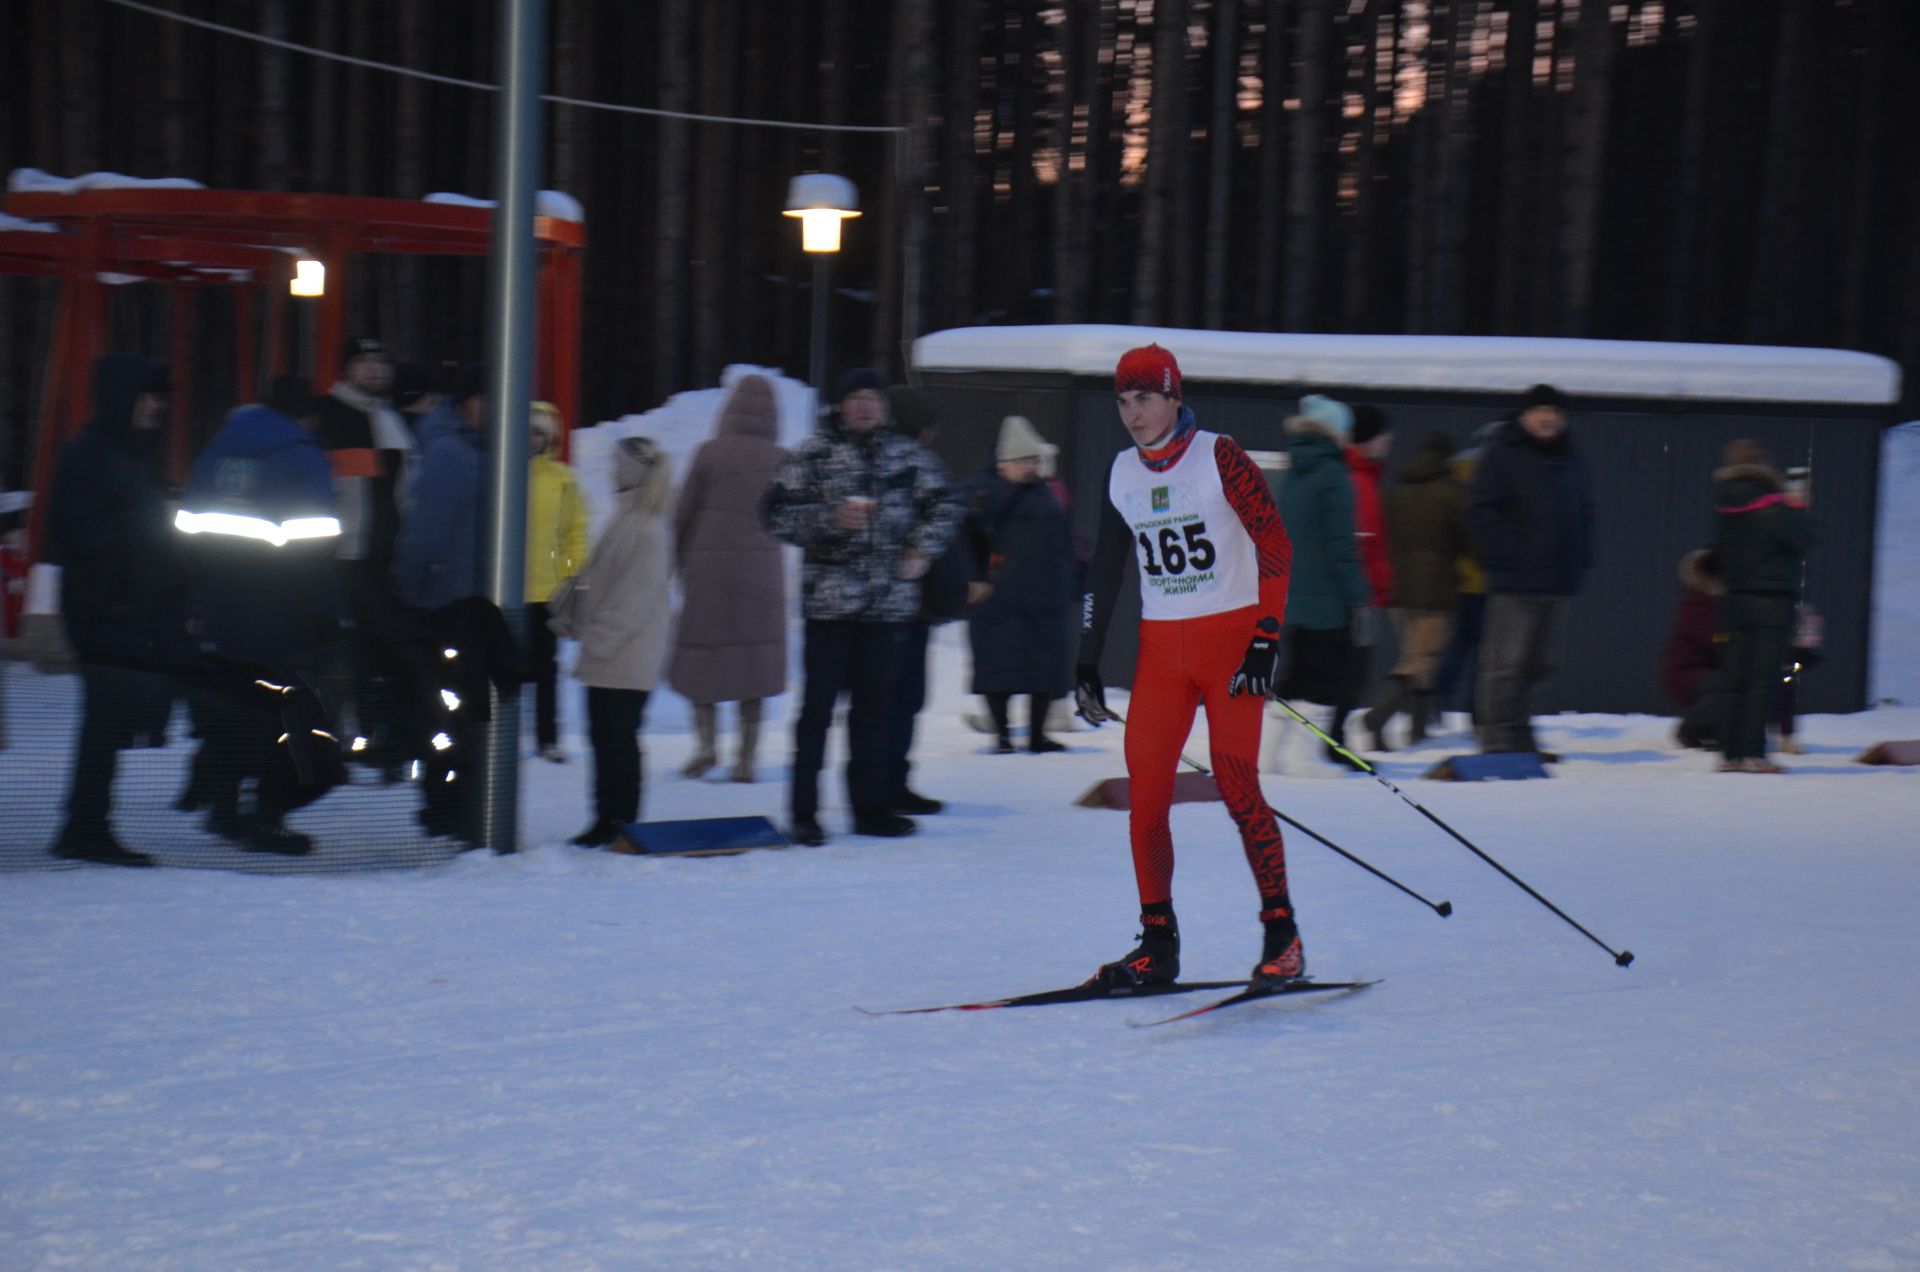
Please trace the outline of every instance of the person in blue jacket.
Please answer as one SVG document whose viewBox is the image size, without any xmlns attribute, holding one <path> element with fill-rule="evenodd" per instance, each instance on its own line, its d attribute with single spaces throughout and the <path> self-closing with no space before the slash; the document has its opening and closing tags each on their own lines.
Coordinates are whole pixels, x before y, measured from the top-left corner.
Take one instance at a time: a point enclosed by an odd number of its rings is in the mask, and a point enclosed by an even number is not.
<svg viewBox="0 0 1920 1272">
<path fill-rule="evenodd" d="M 193 466 L 174 525 L 188 537 L 187 557 L 195 575 L 192 607 L 204 672 L 192 701 L 197 728 L 205 740 L 193 764 L 189 787 L 175 806 L 185 811 L 207 807 L 208 828 L 248 850 L 296 855 L 311 851 L 312 841 L 280 824 L 284 813 L 298 802 L 288 774 L 295 768 L 278 749 L 299 732 L 298 746 L 313 745 L 312 733 L 282 727 L 285 698 L 306 690 L 300 677 L 317 673 L 337 638 L 343 605 L 334 557 L 340 535 L 330 465 L 313 428 L 317 415 L 312 397 L 300 376 L 278 377 L 266 403 L 235 409 Z M 250 781 L 255 787 L 252 809 L 241 811 L 240 790 Z"/>
<path fill-rule="evenodd" d="M 394 551 L 393 583 L 402 602 L 424 609 L 436 609 L 485 593 L 480 547 L 485 493 L 486 368 L 475 364 L 463 372 L 459 388 L 419 424 L 419 468 L 408 496 Z"/>
</svg>

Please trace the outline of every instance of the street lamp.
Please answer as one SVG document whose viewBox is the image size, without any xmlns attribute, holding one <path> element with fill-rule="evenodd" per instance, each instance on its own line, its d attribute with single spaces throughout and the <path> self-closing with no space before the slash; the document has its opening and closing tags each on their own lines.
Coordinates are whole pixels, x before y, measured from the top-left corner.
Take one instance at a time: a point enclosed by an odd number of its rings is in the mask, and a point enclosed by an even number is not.
<svg viewBox="0 0 1920 1272">
<path fill-rule="evenodd" d="M 303 257 L 295 261 L 295 273 L 289 284 L 290 294 L 296 297 L 319 297 L 325 294 L 325 267 L 321 261 Z"/>
<path fill-rule="evenodd" d="M 841 221 L 859 216 L 857 192 L 851 180 L 828 173 L 806 173 L 791 179 L 784 215 L 801 220 L 803 250 L 814 258 L 810 378 L 818 396 L 824 398 L 826 390 L 828 267 L 832 255 L 840 250 Z"/>
</svg>

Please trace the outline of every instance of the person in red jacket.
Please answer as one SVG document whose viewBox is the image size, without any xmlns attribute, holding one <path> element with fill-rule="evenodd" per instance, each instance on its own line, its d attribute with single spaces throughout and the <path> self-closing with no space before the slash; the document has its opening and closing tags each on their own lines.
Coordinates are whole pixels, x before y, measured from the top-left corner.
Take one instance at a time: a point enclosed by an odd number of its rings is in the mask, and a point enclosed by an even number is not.
<svg viewBox="0 0 1920 1272">
<path fill-rule="evenodd" d="M 1719 609 L 1725 592 L 1713 551 L 1701 548 L 1684 555 L 1679 566 L 1679 578 L 1685 590 L 1676 610 L 1662 662 L 1661 681 L 1664 693 L 1682 711 L 1674 740 L 1683 747 L 1718 750 L 1718 724 L 1721 707 Z"/>
<path fill-rule="evenodd" d="M 1357 706 L 1368 681 L 1372 650 L 1378 638 L 1381 614 L 1393 603 L 1393 575 L 1381 495 L 1392 438 L 1390 421 L 1381 409 L 1366 405 L 1350 406 L 1352 423 L 1344 453 L 1354 500 L 1354 527 L 1356 544 L 1368 586 L 1369 605 L 1355 613 L 1351 631 L 1355 663 L 1342 691 L 1342 700 L 1334 703 L 1328 731 L 1333 738 L 1344 741 L 1346 719 Z M 1346 757 L 1329 747 L 1329 761 L 1351 765 Z"/>
<path fill-rule="evenodd" d="M 1380 495 L 1392 442 L 1392 426 L 1384 412 L 1374 406 L 1356 405 L 1352 409 L 1354 422 L 1345 453 L 1354 493 L 1356 537 L 1374 608 L 1384 609 L 1391 604 L 1393 593 L 1393 572 Z"/>
<path fill-rule="evenodd" d="M 1098 662 L 1128 556 L 1134 557 L 1141 584 L 1140 646 L 1124 743 L 1131 792 L 1130 836 L 1143 928 L 1137 949 L 1098 970 L 1089 983 L 1119 989 L 1177 980 L 1179 939 L 1170 895 L 1174 858 L 1169 816 L 1179 756 L 1200 704 L 1206 707 L 1213 769 L 1260 891 L 1264 951 L 1250 978 L 1255 985 L 1280 984 L 1304 976 L 1305 961 L 1288 889 L 1282 836 L 1259 785 L 1257 766 L 1264 701 L 1275 679 L 1292 548 L 1261 471 L 1232 438 L 1199 429 L 1183 402 L 1179 367 L 1171 352 L 1153 344 L 1124 354 L 1115 372 L 1119 414 L 1133 444 L 1114 456 L 1083 614 L 1076 696 L 1082 717 L 1095 726 L 1107 718 Z"/>
</svg>

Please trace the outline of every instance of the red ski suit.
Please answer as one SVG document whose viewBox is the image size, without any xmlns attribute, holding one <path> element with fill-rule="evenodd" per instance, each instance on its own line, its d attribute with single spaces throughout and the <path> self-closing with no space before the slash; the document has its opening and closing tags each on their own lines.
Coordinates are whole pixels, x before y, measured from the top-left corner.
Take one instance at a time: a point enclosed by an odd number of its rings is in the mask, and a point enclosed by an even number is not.
<svg viewBox="0 0 1920 1272">
<path fill-rule="evenodd" d="M 1190 611 L 1174 618 L 1144 617 L 1126 728 L 1125 753 L 1131 791 L 1130 839 L 1141 905 L 1170 901 L 1174 857 L 1169 817 L 1179 756 L 1200 705 L 1206 706 L 1213 771 L 1263 898 L 1285 900 L 1287 892 L 1284 846 L 1277 822 L 1260 789 L 1257 768 L 1264 699 L 1256 693 L 1229 694 L 1229 684 L 1266 619 L 1273 622 L 1269 634 L 1277 639 L 1288 586 L 1291 546 L 1262 473 L 1232 438 L 1198 432 L 1189 419 L 1164 449 L 1147 453 L 1131 447 L 1117 457 L 1102 520 L 1085 611 L 1081 662 L 1097 662 L 1128 555 L 1133 556 L 1142 581 L 1143 610 L 1156 609 L 1148 589 L 1165 592 L 1178 564 L 1222 563 L 1208 574 L 1233 575 L 1214 601 L 1185 595 L 1156 606 Z M 1199 532 L 1222 542 L 1216 554 L 1211 538 L 1196 538 L 1190 526 L 1151 513 L 1166 510 L 1166 489 L 1152 483 L 1182 481 L 1205 490 L 1213 508 L 1222 497 L 1246 540 L 1199 525 Z M 1151 503 L 1135 500 L 1127 513 L 1115 505 L 1114 493 L 1126 484 L 1151 488 Z M 1217 603 L 1231 606 L 1201 613 Z"/>
</svg>

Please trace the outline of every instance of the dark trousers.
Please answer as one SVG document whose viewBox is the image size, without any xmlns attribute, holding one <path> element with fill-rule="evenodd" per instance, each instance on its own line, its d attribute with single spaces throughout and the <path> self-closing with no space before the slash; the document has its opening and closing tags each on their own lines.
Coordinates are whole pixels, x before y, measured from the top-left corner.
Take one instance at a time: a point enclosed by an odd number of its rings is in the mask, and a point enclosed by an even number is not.
<svg viewBox="0 0 1920 1272">
<path fill-rule="evenodd" d="M 649 695 L 647 691 L 587 686 L 586 695 L 588 730 L 593 755 L 595 819 L 620 825 L 638 821 L 642 786 L 642 761 L 639 736 Z"/>
<path fill-rule="evenodd" d="M 173 681 L 160 673 L 113 664 L 82 661 L 78 666 L 82 689 L 82 718 L 72 765 L 66 809 L 68 833 L 99 836 L 108 833 L 119 750 L 138 745 L 163 745 L 173 696 Z"/>
<path fill-rule="evenodd" d="M 1442 711 L 1453 709 L 1467 710 L 1477 717 L 1477 689 L 1480 648 L 1483 636 L 1486 608 L 1486 594 L 1462 592 L 1458 596 L 1451 639 L 1433 686 L 1437 705 Z"/>
<path fill-rule="evenodd" d="M 1726 711 L 1726 692 L 1723 672 L 1717 668 L 1701 676 L 1693 697 L 1681 713 L 1678 734 L 1682 744 L 1690 747 L 1705 746 L 1718 747 Z"/>
<path fill-rule="evenodd" d="M 1538 749 L 1531 725 L 1533 702 L 1539 688 L 1555 670 L 1558 632 L 1566 601 L 1565 596 L 1501 594 L 1489 595 L 1479 671 L 1478 703 L 1479 707 L 1478 736 L 1482 752 L 1530 752 Z"/>
<path fill-rule="evenodd" d="M 548 626 L 549 611 L 546 604 L 530 602 L 524 607 L 530 668 L 534 681 L 536 744 L 542 749 L 555 746 L 557 742 L 557 639 Z"/>
<path fill-rule="evenodd" d="M 1723 756 L 1730 760 L 1766 757 L 1765 731 L 1781 676 L 1794 616 L 1793 597 L 1733 593 L 1724 598 L 1720 617 L 1727 637 L 1722 653 L 1721 671 L 1726 685 L 1720 739 Z"/>
<path fill-rule="evenodd" d="M 849 696 L 847 787 L 855 814 L 885 812 L 891 799 L 888 790 L 890 697 L 908 623 L 841 620 L 807 620 L 804 639 L 804 690 L 795 729 L 790 798 L 794 818 L 817 818 L 819 802 L 818 781 L 824 762 L 827 736 L 840 695 Z"/>
<path fill-rule="evenodd" d="M 130 741 L 127 723 L 118 704 L 121 688 L 135 673 L 122 668 L 84 663 L 79 666 L 83 697 L 82 720 L 73 759 L 67 805 L 67 831 L 101 834 L 108 832 L 118 753 Z"/>
<path fill-rule="evenodd" d="M 919 712 L 924 708 L 926 697 L 926 673 L 930 623 L 915 621 L 904 624 L 893 690 L 888 706 L 888 765 L 886 777 L 886 792 L 889 802 L 908 792 L 911 767 L 910 755 Z"/>
</svg>

